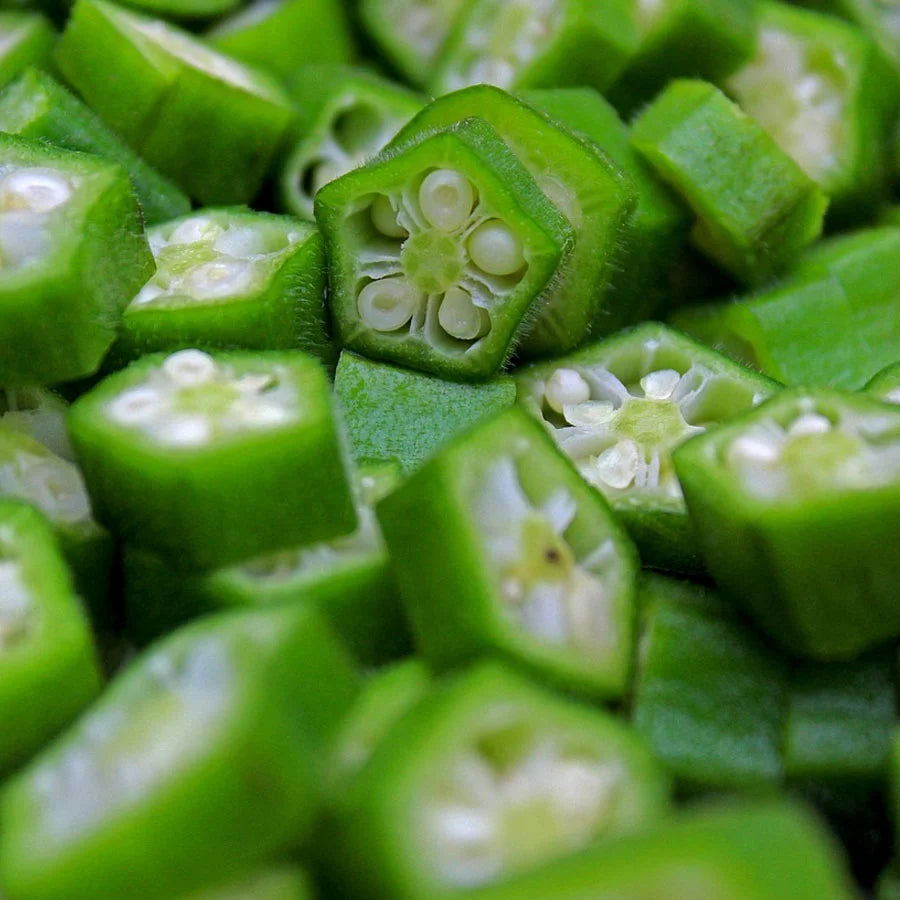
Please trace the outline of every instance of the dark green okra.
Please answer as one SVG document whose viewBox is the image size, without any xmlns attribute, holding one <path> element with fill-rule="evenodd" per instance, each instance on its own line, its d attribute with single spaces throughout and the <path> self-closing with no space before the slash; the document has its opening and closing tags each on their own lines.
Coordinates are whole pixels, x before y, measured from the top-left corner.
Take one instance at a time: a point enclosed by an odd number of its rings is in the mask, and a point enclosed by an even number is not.
<svg viewBox="0 0 900 900">
<path fill-rule="evenodd" d="M 691 235 L 694 244 L 720 266 L 744 283 L 755 284 L 768 280 L 796 259 L 800 252 L 820 235 L 827 197 L 761 126 L 749 117 L 710 83 L 691 80 L 674 80 L 641 114 L 632 128 L 632 145 L 690 206 L 697 218 Z"/>
<path fill-rule="evenodd" d="M 586 480 L 605 495 L 637 543 L 645 565 L 692 573 L 702 569 L 693 531 L 671 460 L 671 451 L 683 441 L 744 411 L 776 391 L 779 385 L 664 326 L 650 322 L 588 346 L 564 358 L 524 367 L 516 372 L 520 400 L 533 415 L 543 422 Z"/>
<path fill-rule="evenodd" d="M 423 135 L 474 115 L 486 120 L 513 151 L 541 189 L 573 227 L 575 247 L 554 280 L 517 350 L 520 357 L 545 356 L 567 352 L 582 341 L 607 305 L 611 282 L 621 263 L 619 247 L 630 239 L 629 225 L 636 199 L 630 180 L 605 154 L 561 127 L 556 127 L 544 114 L 497 88 L 482 84 L 443 96 L 431 102 L 400 131 L 388 149 L 401 146 Z"/>
<path fill-rule="evenodd" d="M 198 23 L 216 16 L 227 14 L 241 4 L 241 0 L 118 0 L 122 5 L 132 8 L 144 14 L 163 19 L 185 22 L 186 27 L 196 27 Z"/>
<path fill-rule="evenodd" d="M 316 196 L 316 215 L 329 251 L 331 288 L 330 303 L 338 341 L 351 350 L 457 380 L 485 380 L 500 371 L 571 248 L 574 236 L 571 228 L 493 129 L 480 119 L 469 119 L 378 159 L 326 185 Z"/>
<path fill-rule="evenodd" d="M 674 461 L 704 558 L 718 585 L 791 653 L 821 659 L 845 659 L 900 634 L 900 610 L 895 601 L 900 575 L 900 555 L 884 551 L 900 542 L 900 410 L 870 397 L 821 389 L 785 391 L 749 413 L 676 449 Z"/>
<path fill-rule="evenodd" d="M 74 460 L 74 452 L 69 441 L 66 425 L 68 405 L 64 399 L 53 391 L 43 388 L 5 389 L 0 387 L 0 426 L 28 435 L 42 444 L 58 456 L 70 461 Z"/>
<path fill-rule="evenodd" d="M 12 80 L 23 70 L 32 65 L 42 66 L 48 62 L 55 39 L 55 33 L 49 21 L 41 14 L 31 11 L 0 11 L 0 87 Z"/>
<path fill-rule="evenodd" d="M 357 675 L 340 643 L 312 612 L 294 607 L 217 615 L 175 632 L 129 665 L 85 716 L 2 787 L 0 798 L 5 833 L 0 852 L 0 874 L 5 890 L 32 900 L 82 900 L 86 897 L 131 896 L 137 884 L 146 900 L 166 900 L 272 858 L 304 838 L 316 813 L 325 748 L 358 688 Z"/>
<path fill-rule="evenodd" d="M 141 228 L 140 211 L 125 170 L 106 160 L 0 134 L 0 383 L 6 387 L 27 387 L 70 380 L 95 373 L 114 338 L 125 296 L 132 295 L 153 271 L 153 259 Z"/>
<path fill-rule="evenodd" d="M 215 568 L 266 553 L 347 533 L 355 527 L 356 517 L 334 422 L 327 374 L 316 360 L 299 351 L 222 352 L 213 356 L 193 348 L 168 355 L 150 355 L 109 377 L 73 403 L 69 415 L 70 432 L 99 521 L 127 543 L 155 551 L 179 561 L 182 567 Z"/>
<path fill-rule="evenodd" d="M 314 894 L 311 881 L 304 870 L 295 865 L 283 864 L 270 864 L 248 875 L 243 875 L 216 886 L 203 889 L 183 896 L 179 896 L 178 900 L 313 900 Z"/>
<path fill-rule="evenodd" d="M 483 655 L 499 656 L 567 688 L 601 698 L 621 698 L 630 677 L 634 636 L 634 581 L 638 562 L 633 547 L 602 497 L 588 487 L 540 426 L 518 407 L 503 413 L 455 440 L 376 507 L 401 595 L 420 652 L 434 668 L 446 668 Z"/>
<path fill-rule="evenodd" d="M 900 361 L 887 366 L 875 374 L 865 387 L 865 391 L 886 402 L 900 404 Z"/>
</svg>

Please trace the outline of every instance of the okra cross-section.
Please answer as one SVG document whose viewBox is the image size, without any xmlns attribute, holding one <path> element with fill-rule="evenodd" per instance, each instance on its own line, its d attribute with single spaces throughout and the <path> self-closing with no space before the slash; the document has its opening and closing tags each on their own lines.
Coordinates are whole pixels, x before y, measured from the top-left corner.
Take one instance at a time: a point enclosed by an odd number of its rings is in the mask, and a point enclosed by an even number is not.
<svg viewBox="0 0 900 900">
<path fill-rule="evenodd" d="M 501 655 L 567 687 L 600 697 L 621 697 L 629 677 L 633 640 L 635 551 L 603 499 L 587 486 L 539 425 L 515 407 L 456 440 L 382 502 L 377 509 L 393 567 L 419 648 L 434 667 L 445 667 L 479 654 Z"/>
<path fill-rule="evenodd" d="M 668 808 L 668 784 L 657 763 L 639 737 L 612 715 L 559 697 L 494 664 L 483 664 L 434 689 L 387 733 L 336 807 L 332 843 L 322 850 L 340 895 L 370 900 L 423 900 L 498 882 L 612 836 L 636 831 L 661 818 Z"/>
<path fill-rule="evenodd" d="M 700 568 L 695 543 L 670 454 L 678 444 L 758 403 L 778 388 L 775 383 L 664 326 L 649 323 L 588 346 L 567 357 L 522 368 L 517 373 L 521 403 L 544 424 L 587 481 L 606 496 L 637 542 L 645 564 L 687 572 Z"/>
<path fill-rule="evenodd" d="M 732 423 L 688 443 L 675 452 L 675 465 L 709 570 L 721 587 L 756 618 L 759 624 L 794 654 L 825 659 L 847 658 L 900 633 L 900 614 L 895 599 L 900 576 L 900 555 L 890 551 L 900 543 L 900 409 L 863 395 L 822 390 L 785 392 Z"/>
<path fill-rule="evenodd" d="M 73 403 L 69 416 L 70 431 L 98 519 L 126 541 L 169 556 L 187 567 L 210 569 L 261 554 L 350 532 L 357 522 L 333 419 L 327 376 L 317 361 L 301 352 L 233 352 L 211 355 L 192 348 L 167 355 L 150 355 L 111 376 Z"/>
<path fill-rule="evenodd" d="M 531 311 L 569 251 L 573 238 L 571 228 L 492 128 L 479 119 L 469 119 L 348 174 L 324 187 L 316 197 L 316 216 L 330 252 L 331 310 L 340 343 L 361 353 L 459 380 L 480 380 L 495 374 L 508 358 Z"/>
</svg>

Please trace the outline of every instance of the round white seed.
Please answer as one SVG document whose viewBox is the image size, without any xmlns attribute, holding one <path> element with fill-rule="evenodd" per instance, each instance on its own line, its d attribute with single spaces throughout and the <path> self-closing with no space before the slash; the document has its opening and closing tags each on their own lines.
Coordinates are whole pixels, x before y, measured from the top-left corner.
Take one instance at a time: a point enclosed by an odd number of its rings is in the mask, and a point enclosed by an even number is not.
<svg viewBox="0 0 900 900">
<path fill-rule="evenodd" d="M 562 412 L 564 418 L 570 425 L 595 428 L 607 425 L 614 418 L 615 410 L 613 404 L 607 401 L 587 401 L 582 403 L 564 405 Z"/>
<path fill-rule="evenodd" d="M 791 436 L 803 436 L 820 435 L 825 434 L 831 431 L 832 425 L 829 419 L 824 416 L 813 412 L 801 414 L 788 428 L 787 434 Z"/>
<path fill-rule="evenodd" d="M 376 230 L 387 237 L 398 238 L 405 238 L 408 234 L 407 230 L 397 222 L 397 215 L 388 197 L 384 195 L 378 195 L 371 205 L 370 212 L 371 219 Z"/>
<path fill-rule="evenodd" d="M 213 240 L 225 232 L 222 226 L 207 216 L 192 216 L 178 224 L 169 237 L 167 243 L 171 245 L 193 244 L 199 242 Z"/>
<path fill-rule="evenodd" d="M 460 287 L 452 287 L 445 294 L 438 311 L 438 321 L 442 328 L 452 337 L 462 340 L 474 340 L 484 333 L 489 326 L 490 322 L 487 312 L 474 304 L 471 294 Z"/>
<path fill-rule="evenodd" d="M 555 370 L 549 379 L 545 388 L 545 396 L 547 404 L 556 412 L 562 414 L 565 406 L 569 406 L 587 402 L 590 398 L 590 386 L 577 370 L 567 368 L 560 368 Z"/>
<path fill-rule="evenodd" d="M 734 463 L 739 464 L 752 462 L 757 463 L 770 463 L 776 461 L 780 455 L 778 443 L 769 437 L 758 434 L 745 434 L 737 438 L 731 445 L 729 449 L 729 459 Z"/>
<path fill-rule="evenodd" d="M 433 226 L 443 231 L 453 231 L 464 225 L 470 217 L 475 201 L 475 191 L 470 181 L 459 172 L 448 169 L 439 169 L 431 172 L 423 181 L 418 192 L 419 205 L 426 220 Z"/>
<path fill-rule="evenodd" d="M 185 349 L 174 353 L 165 359 L 162 365 L 162 371 L 177 387 L 188 387 L 208 382 L 214 379 L 217 370 L 216 363 L 210 355 L 197 349 Z"/>
<path fill-rule="evenodd" d="M 612 488 L 622 490 L 626 488 L 634 481 L 639 465 L 639 455 L 637 446 L 633 441 L 625 440 L 606 450 L 596 458 L 595 467 L 596 474 L 604 484 Z"/>
<path fill-rule="evenodd" d="M 525 264 L 523 247 L 519 239 L 509 226 L 497 219 L 491 219 L 479 226 L 470 236 L 468 242 L 468 252 L 473 263 L 484 272 L 499 276 L 510 275 L 520 270 Z"/>
<path fill-rule="evenodd" d="M 113 399 L 109 407 L 109 415 L 119 423 L 125 425 L 139 425 L 152 421 L 165 407 L 165 402 L 161 394 L 153 388 L 145 386 L 138 386 L 125 391 Z"/>
<path fill-rule="evenodd" d="M 409 281 L 401 277 L 388 277 L 370 283 L 363 288 L 359 295 L 357 303 L 359 314 L 363 323 L 374 330 L 382 332 L 391 332 L 402 328 L 412 317 L 422 297 Z"/>
<path fill-rule="evenodd" d="M 246 260 L 224 258 L 202 264 L 191 270 L 184 281 L 184 288 L 189 295 L 202 299 L 226 297 L 239 294 L 248 290 L 253 282 L 254 268 L 251 262 Z"/>
<path fill-rule="evenodd" d="M 69 180 L 53 170 L 39 167 L 29 167 L 14 171 L 0 181 L 0 211 L 25 211 L 33 213 L 45 213 L 59 207 L 69 200 L 73 192 Z"/>
<path fill-rule="evenodd" d="M 206 443 L 212 438 L 212 426 L 209 420 L 203 415 L 178 415 L 160 423 L 154 431 L 155 436 L 158 441 L 169 446 L 186 447 L 197 447 Z"/>
<path fill-rule="evenodd" d="M 666 369 L 648 373 L 640 379 L 640 385 L 644 392 L 646 398 L 656 400 L 665 400 L 670 399 L 681 378 L 680 373 L 672 369 Z"/>
</svg>

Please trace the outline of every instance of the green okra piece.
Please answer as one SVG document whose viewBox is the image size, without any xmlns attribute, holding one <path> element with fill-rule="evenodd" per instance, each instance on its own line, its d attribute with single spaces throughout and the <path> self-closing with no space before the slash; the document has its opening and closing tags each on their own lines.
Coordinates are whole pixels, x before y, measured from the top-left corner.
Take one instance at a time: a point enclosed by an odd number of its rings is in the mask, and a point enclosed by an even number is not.
<svg viewBox="0 0 900 900">
<path fill-rule="evenodd" d="M 178 900 L 313 900 L 314 895 L 312 883 L 306 872 L 298 866 L 284 863 L 279 865 L 271 864 L 249 874 L 232 879 L 225 883 L 180 896 Z"/>
<path fill-rule="evenodd" d="M 0 497 L 0 717 L 5 725 L 0 739 L 0 772 L 4 776 L 23 763 L 83 710 L 100 691 L 102 677 L 89 623 L 71 583 L 70 576 L 51 529 L 41 514 L 29 505 Z"/>
<path fill-rule="evenodd" d="M 630 237 L 629 225 L 637 199 L 629 178 L 603 152 L 560 127 L 556 127 L 544 114 L 500 89 L 480 84 L 435 99 L 407 124 L 389 145 L 390 149 L 476 114 L 490 124 L 523 164 L 537 184 L 573 227 L 575 244 L 563 268 L 555 278 L 517 351 L 519 357 L 536 357 L 564 353 L 581 343 L 606 305 L 612 279 L 620 265 L 619 246 Z"/>
<path fill-rule="evenodd" d="M 32 11 L 11 11 L 1 10 L 0 15 L 0 86 L 5 85 L 30 65 L 39 66 L 48 64 L 56 35 L 51 24 L 42 14 Z"/>
<path fill-rule="evenodd" d="M 404 124 L 420 110 L 424 101 L 406 88 L 361 70 L 342 66 L 309 65 L 298 68 L 290 82 L 292 95 L 301 109 L 300 120 L 293 133 L 292 146 L 281 167 L 279 181 L 281 204 L 291 213 L 307 219 L 314 219 L 314 197 L 321 187 L 377 155 Z"/>
<path fill-rule="evenodd" d="M 613 82 L 637 47 L 638 37 L 632 4 L 627 0 L 471 0 L 463 8 L 437 59 L 430 84 L 435 96 L 475 84 L 486 83 L 510 90 L 532 87 L 555 87 L 567 85 L 591 85 L 602 91 Z"/>
<path fill-rule="evenodd" d="M 790 264 L 821 232 L 824 213 L 828 203 L 826 196 L 764 129 L 709 83 L 688 79 L 672 81 L 632 125 L 631 144 L 691 208 L 696 218 L 691 236 L 695 246 L 744 284 L 756 284 L 766 281 Z"/>
<path fill-rule="evenodd" d="M 100 700 L 79 721 L 4 785 L 0 797 L 4 826 L 0 870 L 4 887 L 23 900 L 74 900 L 131 895 L 139 884 L 142 898 L 170 898 L 250 868 L 294 846 L 309 832 L 319 799 L 319 772 L 335 727 L 357 692 L 358 677 L 341 645 L 313 612 L 293 607 L 216 615 L 180 630 L 148 650 L 120 673 Z"/>
<path fill-rule="evenodd" d="M 900 409 L 861 394 L 798 389 L 785 391 L 734 421 L 675 449 L 674 462 L 707 567 L 723 591 L 744 609 L 792 654 L 826 660 L 847 659 L 900 633 L 900 614 L 895 601 L 900 575 L 900 556 L 877 549 L 894 546 L 900 537 Z"/>
<path fill-rule="evenodd" d="M 376 507 L 402 598 L 418 649 L 433 668 L 444 669 L 484 655 L 497 656 L 571 690 L 602 698 L 621 698 L 627 686 L 632 662 L 637 561 L 633 546 L 601 496 L 586 485 L 541 426 L 518 407 L 501 414 L 454 441 Z"/>
<path fill-rule="evenodd" d="M 887 366 L 875 374 L 865 386 L 865 391 L 886 402 L 900 404 L 900 361 Z"/>
<path fill-rule="evenodd" d="M 153 259 L 141 228 L 139 208 L 124 169 L 99 158 L 0 134 L 0 347 L 0 383 L 7 388 L 51 384 L 95 373 L 113 340 L 120 319 L 123 299 L 134 292 L 152 272 Z"/>
<path fill-rule="evenodd" d="M 122 5 L 136 10 L 144 14 L 168 20 L 180 21 L 193 27 L 202 22 L 216 16 L 227 14 L 233 10 L 240 4 L 240 0 L 118 0 Z"/>
<path fill-rule="evenodd" d="M 338 341 L 347 349 L 450 379 L 470 381 L 489 379 L 500 371 L 574 243 L 573 230 L 493 129 L 480 119 L 469 119 L 375 160 L 325 186 L 316 197 L 316 217 L 329 250 L 332 316 Z"/>
<path fill-rule="evenodd" d="M 641 739 L 610 713 L 562 698 L 494 664 L 482 664 L 436 687 L 390 730 L 332 810 L 333 819 L 320 851 L 339 896 L 401 900 L 442 897 L 503 880 L 593 844 L 644 828 L 666 815 L 668 807 L 668 781 Z"/>
<path fill-rule="evenodd" d="M 142 210 L 144 222 L 149 225 L 187 213 L 191 204 L 186 194 L 173 183 L 155 171 L 117 137 L 92 111 L 49 75 L 36 68 L 29 68 L 0 94 L 0 130 L 32 140 L 38 140 L 69 149 L 92 153 L 119 164 L 128 172 Z"/>
<path fill-rule="evenodd" d="M 755 405 L 778 389 L 777 384 L 662 325 L 647 323 L 585 347 L 569 356 L 519 369 L 516 374 L 520 401 L 548 430 L 588 483 L 604 494 L 635 540 L 645 565 L 689 573 L 702 571 L 696 540 L 671 459 L 672 450 L 689 437 L 702 432 Z"/>
<path fill-rule="evenodd" d="M 178 560 L 182 567 L 212 569 L 259 555 L 347 533 L 356 526 L 356 517 L 336 431 L 327 376 L 317 360 L 299 351 L 222 352 L 214 355 L 193 349 L 146 357 L 106 379 L 75 402 L 69 410 L 69 429 L 98 520 L 124 541 Z"/>
<path fill-rule="evenodd" d="M 61 396 L 50 390 L 43 388 L 6 389 L 0 388 L 0 427 L 26 434 L 45 446 L 57 456 L 70 461 L 74 461 L 74 451 L 69 440 L 66 425 L 68 404 Z"/>
<path fill-rule="evenodd" d="M 287 95 L 273 77 L 216 51 L 187 32 L 165 22 L 128 11 L 101 0 L 77 0 L 54 55 L 61 72 L 94 111 L 146 160 L 203 204 L 244 203 L 254 198 L 295 116 Z"/>
</svg>

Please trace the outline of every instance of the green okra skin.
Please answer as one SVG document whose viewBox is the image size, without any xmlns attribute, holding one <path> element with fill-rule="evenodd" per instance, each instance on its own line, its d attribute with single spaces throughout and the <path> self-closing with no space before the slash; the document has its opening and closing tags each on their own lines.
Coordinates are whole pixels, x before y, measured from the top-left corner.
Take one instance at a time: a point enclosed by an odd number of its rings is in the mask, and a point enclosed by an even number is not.
<svg viewBox="0 0 900 900">
<path fill-rule="evenodd" d="M 0 427 L 23 433 L 38 441 L 59 457 L 70 461 L 74 461 L 74 451 L 71 446 L 66 428 L 68 404 L 59 394 L 47 389 L 34 387 L 22 389 L 0 389 Z"/>
<path fill-rule="evenodd" d="M 332 318 L 339 343 L 355 352 L 458 381 L 482 381 L 499 373 L 573 246 L 573 230 L 489 124 L 475 117 L 424 138 L 419 142 L 382 156 L 326 185 L 316 196 L 316 217 L 329 251 Z"/>
<path fill-rule="evenodd" d="M 69 410 L 69 429 L 98 520 L 124 541 L 178 560 L 182 568 L 212 569 L 271 552 L 348 533 L 356 526 L 356 516 L 334 421 L 327 375 L 317 360 L 299 351 L 222 352 L 212 355 L 194 349 L 146 357 L 110 377 L 78 399 Z"/>
<path fill-rule="evenodd" d="M 647 323 L 586 346 L 565 357 L 520 368 L 516 373 L 520 403 L 547 428 L 587 482 L 604 494 L 635 540 L 645 565 L 689 574 L 703 571 L 695 535 L 671 461 L 671 451 L 686 439 L 731 418 L 776 392 L 778 384 L 737 364 L 677 332 L 657 323 Z"/>
<path fill-rule="evenodd" d="M 0 497 L 0 713 L 4 726 L 0 742 L 0 772 L 5 776 L 24 762 L 81 712 L 100 691 L 102 678 L 88 620 L 73 589 L 71 580 L 50 526 L 37 510 L 26 504 Z"/>
<path fill-rule="evenodd" d="M 297 68 L 289 82 L 290 93 L 300 109 L 298 122 L 292 133 L 291 148 L 286 155 L 278 176 L 281 205 L 291 213 L 310 220 L 314 218 L 314 197 L 321 187 L 377 155 L 404 124 L 422 108 L 424 100 L 404 87 L 357 68 L 334 65 L 308 65 Z"/>
<path fill-rule="evenodd" d="M 630 223 L 637 198 L 627 175 L 600 150 L 553 123 L 538 110 L 490 85 L 479 85 L 445 95 L 431 102 L 399 132 L 388 150 L 476 114 L 492 126 L 573 228 L 575 245 L 516 351 L 519 358 L 547 356 L 566 352 L 581 343 L 607 303 L 612 279 L 620 264 L 619 247 L 630 238 Z"/>
<path fill-rule="evenodd" d="M 150 16 L 196 25 L 217 16 L 229 13 L 239 5 L 240 0 L 124 0 L 123 5 Z"/>
<path fill-rule="evenodd" d="M 614 699 L 624 695 L 631 671 L 635 613 L 634 584 L 638 565 L 635 550 L 604 499 L 587 486 L 540 425 L 519 408 L 510 409 L 454 441 L 376 507 L 416 646 L 431 666 L 440 671 L 483 656 L 500 657 L 562 687 L 594 697 Z"/>
<path fill-rule="evenodd" d="M 641 739 L 611 714 L 564 699 L 494 664 L 482 664 L 438 685 L 389 731 L 336 805 L 319 851 L 338 896 L 403 900 L 453 895 L 504 879 L 603 840 L 645 828 L 665 815 L 669 805 L 667 780 Z"/>
<path fill-rule="evenodd" d="M 225 883 L 180 896 L 177 900 L 312 900 L 315 896 L 311 881 L 306 872 L 298 866 L 284 863 L 279 865 L 271 864 L 257 870 L 248 875 L 242 875 Z"/>
<path fill-rule="evenodd" d="M 158 173 L 129 148 L 89 109 L 71 93 L 46 73 L 36 68 L 29 68 L 0 94 L 0 130 L 32 140 L 39 140 L 68 149 L 92 153 L 119 164 L 128 172 L 142 210 L 144 222 L 149 225 L 187 213 L 191 205 L 188 196 L 173 183 Z"/>
<path fill-rule="evenodd" d="M 894 545 L 900 536 L 900 409 L 862 395 L 820 389 L 811 391 L 787 390 L 749 413 L 683 445 L 674 452 L 675 467 L 707 566 L 720 587 L 793 655 L 824 660 L 848 659 L 900 633 L 900 615 L 895 602 L 900 570 L 900 556 L 877 549 Z"/>
<path fill-rule="evenodd" d="M 141 228 L 139 208 L 125 171 L 117 165 L 95 157 L 0 134 L 0 337 L 0 384 L 13 388 L 55 383 L 93 374 L 112 342 L 121 316 L 123 298 L 137 289 L 151 273 L 154 262 Z"/>
<path fill-rule="evenodd" d="M 900 404 L 900 360 L 877 372 L 864 387 L 865 391 L 886 402 Z"/>
<path fill-rule="evenodd" d="M 691 208 L 697 218 L 691 234 L 694 244 L 716 263 L 745 284 L 760 284 L 780 272 L 820 235 L 828 198 L 766 131 L 712 85 L 701 80 L 673 80 L 633 124 L 631 144 Z"/>
<path fill-rule="evenodd" d="M 180 630 L 148 650 L 119 674 L 101 699 L 75 725 L 3 786 L 0 798 L 4 827 L 0 866 L 4 887 L 22 900 L 80 900 L 85 897 L 129 896 L 137 884 L 146 898 L 169 898 L 243 871 L 293 846 L 309 831 L 319 800 L 319 773 L 335 727 L 358 690 L 358 677 L 341 645 L 315 613 L 297 607 L 216 615 Z"/>
<path fill-rule="evenodd" d="M 0 15 L 0 86 L 6 85 L 28 66 L 40 66 L 48 64 L 56 35 L 51 24 L 42 14 L 32 11 L 11 11 L 1 10 Z"/>
<path fill-rule="evenodd" d="M 77 0 L 54 55 L 61 72 L 94 111 L 146 160 L 203 204 L 243 203 L 253 199 L 296 115 L 286 94 L 273 77 L 216 51 L 187 32 L 165 22 L 134 13 L 100 0 Z"/>
</svg>

